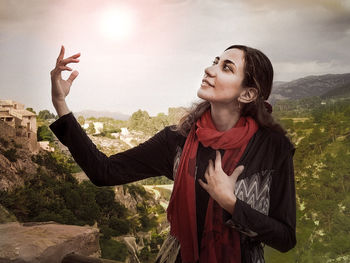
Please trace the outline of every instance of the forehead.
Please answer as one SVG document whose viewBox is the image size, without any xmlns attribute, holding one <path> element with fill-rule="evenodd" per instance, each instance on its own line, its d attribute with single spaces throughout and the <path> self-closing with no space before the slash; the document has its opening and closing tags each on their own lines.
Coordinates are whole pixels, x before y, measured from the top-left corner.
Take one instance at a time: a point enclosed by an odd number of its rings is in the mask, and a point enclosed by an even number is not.
<svg viewBox="0 0 350 263">
<path fill-rule="evenodd" d="M 234 49 L 230 49 L 223 52 L 220 57 L 220 60 L 224 60 L 227 59 L 232 61 L 237 65 L 235 66 L 242 67 L 244 64 L 244 51 L 241 50 L 236 48 L 232 48 Z"/>
</svg>

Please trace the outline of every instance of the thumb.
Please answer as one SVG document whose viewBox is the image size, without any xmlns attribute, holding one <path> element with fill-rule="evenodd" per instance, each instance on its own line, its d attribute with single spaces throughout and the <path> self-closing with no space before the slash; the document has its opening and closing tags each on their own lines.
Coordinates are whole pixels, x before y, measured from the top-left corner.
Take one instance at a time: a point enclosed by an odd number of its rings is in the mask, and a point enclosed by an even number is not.
<svg viewBox="0 0 350 263">
<path fill-rule="evenodd" d="M 79 75 L 79 72 L 76 70 L 74 70 L 70 75 L 68 79 L 66 80 L 71 83 L 75 80 L 74 79 Z"/>
<path fill-rule="evenodd" d="M 231 173 L 231 177 L 234 178 L 232 179 L 236 181 L 239 175 L 243 172 L 244 168 L 244 167 L 245 166 L 241 165 L 237 167 L 236 167 L 232 174 Z"/>
</svg>

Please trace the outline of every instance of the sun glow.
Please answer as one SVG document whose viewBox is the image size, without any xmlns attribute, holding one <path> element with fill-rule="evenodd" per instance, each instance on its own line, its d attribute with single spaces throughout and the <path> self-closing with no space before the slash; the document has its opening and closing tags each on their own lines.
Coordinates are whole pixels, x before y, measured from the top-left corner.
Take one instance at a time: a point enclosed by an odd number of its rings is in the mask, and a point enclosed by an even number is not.
<svg viewBox="0 0 350 263">
<path fill-rule="evenodd" d="M 125 39 L 130 36 L 132 32 L 134 24 L 134 18 L 131 11 L 129 9 L 120 7 L 112 7 L 114 8 L 109 8 L 102 11 L 100 16 L 99 23 L 99 27 L 100 31 L 104 37 L 109 38 L 115 40 L 120 40 Z"/>
</svg>

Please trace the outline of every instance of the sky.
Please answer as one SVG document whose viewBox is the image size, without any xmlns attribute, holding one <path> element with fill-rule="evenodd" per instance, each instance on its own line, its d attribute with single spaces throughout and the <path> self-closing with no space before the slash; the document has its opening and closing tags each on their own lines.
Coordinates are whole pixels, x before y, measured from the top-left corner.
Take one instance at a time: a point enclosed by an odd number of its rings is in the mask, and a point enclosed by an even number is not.
<svg viewBox="0 0 350 263">
<path fill-rule="evenodd" d="M 331 73 L 350 73 L 350 0 L 296 0 L 292 1 L 268 0 L 132 0 L 124 1 L 96 0 L 0 0 L 0 99 L 12 99 L 31 107 L 38 112 L 44 108 L 56 113 L 51 101 L 51 88 L 50 71 L 54 69 L 61 45 L 65 45 L 65 58 L 80 52 L 80 62 L 67 65 L 79 72 L 66 99 L 69 109 L 74 112 L 87 109 L 96 110 L 116 111 L 127 114 L 131 114 L 139 109 L 146 110 L 152 117 L 161 112 L 167 113 L 169 107 L 189 106 L 198 99 L 197 94 L 206 67 L 229 46 L 235 44 L 243 44 L 259 49 L 269 57 L 274 67 L 276 81 L 288 81 L 311 75 L 319 75 Z M 66 80 L 71 72 L 63 71 L 62 76 Z"/>
</svg>

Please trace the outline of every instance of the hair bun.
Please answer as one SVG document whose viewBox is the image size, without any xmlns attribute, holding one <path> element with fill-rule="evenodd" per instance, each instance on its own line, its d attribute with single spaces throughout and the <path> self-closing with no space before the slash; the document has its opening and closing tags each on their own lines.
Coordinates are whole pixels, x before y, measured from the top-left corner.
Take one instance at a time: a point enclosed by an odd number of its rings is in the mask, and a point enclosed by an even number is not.
<svg viewBox="0 0 350 263">
<path fill-rule="evenodd" d="M 271 114 L 272 112 L 272 106 L 269 102 L 265 100 L 264 103 L 265 109 L 266 107 L 267 112 Z"/>
</svg>

